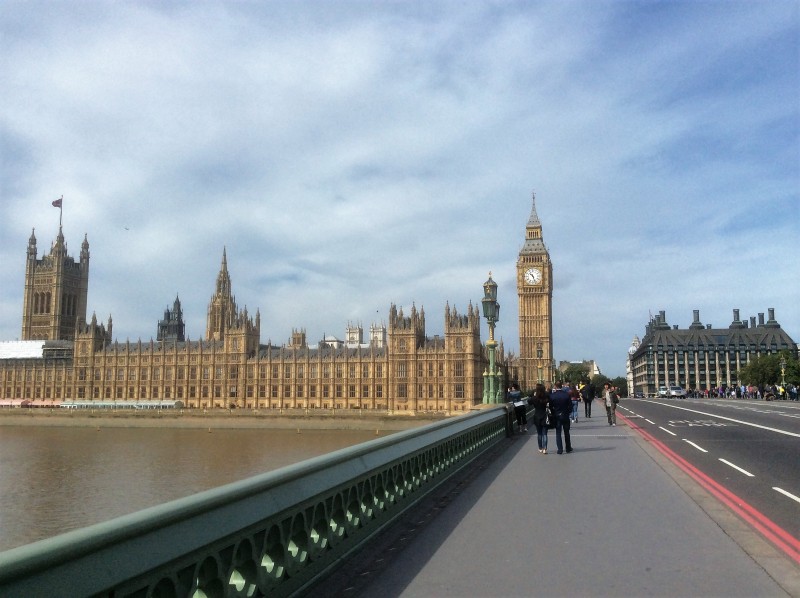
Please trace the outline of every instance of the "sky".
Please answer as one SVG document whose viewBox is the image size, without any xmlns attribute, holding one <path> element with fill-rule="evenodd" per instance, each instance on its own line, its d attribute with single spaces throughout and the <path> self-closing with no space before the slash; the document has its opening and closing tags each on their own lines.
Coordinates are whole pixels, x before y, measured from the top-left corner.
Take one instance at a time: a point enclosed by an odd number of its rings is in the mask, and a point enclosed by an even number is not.
<svg viewBox="0 0 800 598">
<path fill-rule="evenodd" d="M 327 334 L 343 338 L 347 324 L 388 324 L 389 307 L 425 309 L 427 336 L 443 335 L 446 303 L 461 313 L 479 304 L 489 272 L 497 283 L 501 314 L 495 333 L 507 352 L 519 351 L 516 259 L 524 240 L 533 194 L 553 266 L 553 345 L 555 361 L 594 359 L 608 377 L 624 375 L 628 347 L 660 310 L 670 324 L 687 328 L 697 308 L 703 323 L 725 328 L 738 308 L 745 319 L 774 307 L 777 320 L 795 341 L 800 341 L 800 283 L 798 277 L 800 226 L 800 4 L 796 0 L 740 1 L 339 2 L 51 2 L 10 0 L 0 8 L 0 341 L 20 338 L 26 245 L 34 228 L 41 260 L 58 233 L 59 210 L 50 203 L 63 195 L 63 231 L 70 254 L 77 258 L 85 234 L 91 253 L 88 311 L 102 322 L 113 316 L 113 337 L 119 341 L 155 338 L 158 320 L 179 296 L 190 340 L 205 337 L 207 311 L 224 249 L 237 305 L 261 316 L 261 343 L 287 344 L 294 329 L 304 329 L 312 346 Z"/>
</svg>

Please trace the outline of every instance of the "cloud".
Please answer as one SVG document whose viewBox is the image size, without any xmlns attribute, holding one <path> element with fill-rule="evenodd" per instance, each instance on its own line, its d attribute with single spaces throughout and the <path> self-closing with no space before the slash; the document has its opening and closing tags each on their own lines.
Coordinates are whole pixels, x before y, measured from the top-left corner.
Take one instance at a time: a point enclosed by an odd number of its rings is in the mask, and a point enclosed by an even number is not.
<svg viewBox="0 0 800 598">
<path fill-rule="evenodd" d="M 694 308 L 722 327 L 734 307 L 751 316 L 770 307 L 793 339 L 800 335 L 799 288 L 790 250 L 800 219 L 799 10 L 794 2 L 669 3 L 572 1 L 555 3 L 158 3 L 61 5 L 11 2 L 0 16 L 4 108 L 0 121 L 0 278 L 0 339 L 19 337 L 25 248 L 31 228 L 36 228 L 40 254 L 57 234 L 57 213 L 48 202 L 64 194 L 64 233 L 74 254 L 86 232 L 92 253 L 89 305 L 102 319 L 113 314 L 115 335 L 124 340 L 153 337 L 164 308 L 180 294 L 191 338 L 200 338 L 224 247 L 238 303 L 262 314 L 262 341 L 284 342 L 295 328 L 306 328 L 311 343 L 325 334 L 342 335 L 348 321 L 385 322 L 390 304 L 425 306 L 429 335 L 442 334 L 445 302 L 463 309 L 479 301 L 488 271 L 498 282 L 503 314 L 497 331 L 509 351 L 517 347 L 515 268 L 533 191 L 554 266 L 554 346 L 556 359 L 597 359 L 605 373 L 621 375 L 632 335 L 642 335 L 649 313 L 664 309 L 671 323 L 689 326 Z"/>
</svg>

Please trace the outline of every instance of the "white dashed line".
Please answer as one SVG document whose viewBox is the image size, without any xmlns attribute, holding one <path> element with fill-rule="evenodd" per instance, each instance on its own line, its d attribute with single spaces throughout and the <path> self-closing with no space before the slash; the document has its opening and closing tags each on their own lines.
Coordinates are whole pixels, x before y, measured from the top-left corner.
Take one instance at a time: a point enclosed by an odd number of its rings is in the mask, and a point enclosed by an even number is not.
<svg viewBox="0 0 800 598">
<path fill-rule="evenodd" d="M 702 452 L 706 453 L 709 452 L 698 445 L 693 442 L 686 439 L 682 439 L 686 442 L 698 450 Z"/>
<path fill-rule="evenodd" d="M 660 429 L 674 436 L 676 436 L 678 435 L 669 430 L 663 427 L 661 427 L 659 426 Z"/>
<path fill-rule="evenodd" d="M 654 422 L 650 420 L 645 418 L 645 422 L 646 421 L 652 425 L 656 425 L 655 424 Z"/>
<path fill-rule="evenodd" d="M 774 490 L 786 496 L 799 503 L 800 503 L 800 497 L 794 495 L 778 487 L 773 487 L 773 491 Z"/>
<path fill-rule="evenodd" d="M 751 473 L 724 459 L 720 458 L 719 460 L 729 466 L 739 471 L 749 477 L 754 477 L 754 474 Z"/>
</svg>

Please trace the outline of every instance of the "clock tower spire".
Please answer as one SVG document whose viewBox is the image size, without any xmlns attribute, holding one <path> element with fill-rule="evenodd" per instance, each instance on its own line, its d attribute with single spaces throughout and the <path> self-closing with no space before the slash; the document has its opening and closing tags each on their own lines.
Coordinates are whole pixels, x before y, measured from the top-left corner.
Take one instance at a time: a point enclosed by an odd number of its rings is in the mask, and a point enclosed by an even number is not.
<svg viewBox="0 0 800 598">
<path fill-rule="evenodd" d="M 542 228 L 536 209 L 534 192 L 532 196 L 532 209 L 526 225 L 524 243 L 519 253 L 517 264 L 517 287 L 519 303 L 519 346 L 520 378 L 521 388 L 531 389 L 538 383 L 551 384 L 553 368 L 552 333 L 552 266 L 549 253 L 543 241 Z"/>
</svg>

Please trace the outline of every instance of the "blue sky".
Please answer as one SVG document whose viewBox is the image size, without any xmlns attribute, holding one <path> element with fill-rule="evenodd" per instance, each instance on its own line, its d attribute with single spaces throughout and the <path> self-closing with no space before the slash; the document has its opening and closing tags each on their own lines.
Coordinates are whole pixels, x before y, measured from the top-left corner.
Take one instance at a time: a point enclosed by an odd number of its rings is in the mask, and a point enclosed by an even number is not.
<svg viewBox="0 0 800 598">
<path fill-rule="evenodd" d="M 115 339 L 150 340 L 165 309 L 180 295 L 190 338 L 201 338 L 224 246 L 238 306 L 262 312 L 262 342 L 286 343 L 294 328 L 305 328 L 312 344 L 327 334 L 343 337 L 347 323 L 386 323 L 390 304 L 425 308 L 428 335 L 442 334 L 445 302 L 463 311 L 479 302 L 489 270 L 498 283 L 502 318 L 496 331 L 508 351 L 518 350 L 515 264 L 534 192 L 554 268 L 554 351 L 556 360 L 596 359 L 606 375 L 624 375 L 626 352 L 634 335 L 642 336 L 650 314 L 665 310 L 669 323 L 687 327 L 696 308 L 703 323 L 726 328 L 736 308 L 744 319 L 775 307 L 777 319 L 795 340 L 800 340 L 800 287 L 797 263 L 800 217 L 800 5 L 797 1 L 747 2 L 583 2 L 128 2 L 6 2 L 0 15 L 0 194 L 0 340 L 14 340 L 20 335 L 25 249 L 34 227 L 41 257 L 57 234 L 59 212 L 49 204 L 64 195 L 64 235 L 75 256 L 86 233 L 91 253 L 89 309 L 103 321 L 113 315 Z"/>
</svg>

